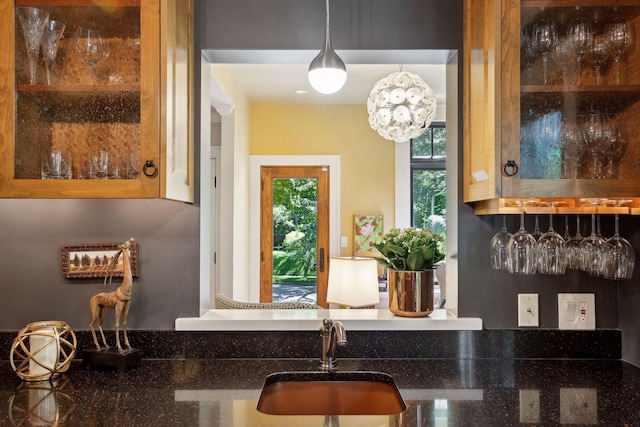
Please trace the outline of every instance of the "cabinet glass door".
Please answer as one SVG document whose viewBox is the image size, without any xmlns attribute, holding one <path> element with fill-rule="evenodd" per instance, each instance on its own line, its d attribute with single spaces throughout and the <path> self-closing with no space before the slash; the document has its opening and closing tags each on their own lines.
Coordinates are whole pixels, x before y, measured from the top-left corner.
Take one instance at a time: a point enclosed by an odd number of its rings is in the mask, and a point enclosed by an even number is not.
<svg viewBox="0 0 640 427">
<path fill-rule="evenodd" d="M 620 2 L 623 6 L 611 6 L 609 2 L 590 2 L 585 6 L 577 6 L 575 1 L 545 1 L 523 0 L 521 4 L 520 61 L 520 178 L 524 180 L 637 180 L 640 176 L 637 122 L 640 111 L 640 75 L 634 71 L 640 60 L 640 49 L 636 40 L 640 35 L 640 2 Z"/>
<path fill-rule="evenodd" d="M 15 47 L 16 110 L 15 133 L 15 179 L 92 179 L 140 179 L 140 7 L 57 6 L 52 5 L 23 6 L 16 4 Z"/>
</svg>

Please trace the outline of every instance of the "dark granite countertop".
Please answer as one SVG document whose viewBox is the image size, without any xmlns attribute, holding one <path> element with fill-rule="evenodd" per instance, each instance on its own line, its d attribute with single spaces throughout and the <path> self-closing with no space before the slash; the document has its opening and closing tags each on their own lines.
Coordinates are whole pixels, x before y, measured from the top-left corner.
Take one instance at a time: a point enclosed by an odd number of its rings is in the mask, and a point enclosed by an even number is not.
<svg viewBox="0 0 640 427">
<path fill-rule="evenodd" d="M 640 426 L 640 368 L 615 360 L 422 359 L 344 359 L 340 361 L 340 370 L 369 370 L 385 372 L 393 376 L 408 408 L 401 416 L 370 417 L 340 416 L 340 425 L 376 426 L 381 425 L 424 426 L 446 425 L 454 426 L 496 426 L 519 425 L 538 426 L 573 425 Z M 139 366 L 124 373 L 108 370 L 85 369 L 76 361 L 69 371 L 53 382 L 35 383 L 22 382 L 12 370 L 9 362 L 0 362 L 0 426 L 51 425 L 51 417 L 66 426 L 199 426 L 324 426 L 325 420 L 323 416 L 295 417 L 264 415 L 255 409 L 264 379 L 269 373 L 281 371 L 316 370 L 318 361 L 306 359 L 213 359 L 153 360 L 143 359 Z"/>
</svg>

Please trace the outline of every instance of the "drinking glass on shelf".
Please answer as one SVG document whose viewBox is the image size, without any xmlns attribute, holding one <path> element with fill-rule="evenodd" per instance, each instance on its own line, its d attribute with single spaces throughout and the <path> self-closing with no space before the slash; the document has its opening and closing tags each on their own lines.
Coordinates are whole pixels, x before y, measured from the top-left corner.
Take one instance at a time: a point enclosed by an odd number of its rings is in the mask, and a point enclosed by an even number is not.
<svg viewBox="0 0 640 427">
<path fill-rule="evenodd" d="M 635 262 L 635 252 L 633 247 L 629 241 L 620 236 L 619 231 L 619 215 L 615 213 L 615 226 L 614 235 L 606 241 L 609 246 L 609 250 L 606 255 L 605 268 L 605 277 L 618 280 L 619 279 L 627 280 L 632 278 Z"/>
<path fill-rule="evenodd" d="M 607 25 L 607 35 L 613 54 L 612 74 L 613 74 L 612 84 L 625 84 L 626 82 L 625 67 L 622 66 L 621 61 L 623 55 L 629 48 L 633 40 L 633 35 L 631 27 L 623 20 L 619 18 L 615 18 L 612 22 Z"/>
<path fill-rule="evenodd" d="M 72 179 L 72 161 L 69 153 L 64 153 L 60 150 L 54 149 L 43 155 L 41 159 L 41 179 L 45 180 L 58 179 Z"/>
<path fill-rule="evenodd" d="M 596 85 L 600 85 L 602 81 L 602 73 L 610 58 L 612 53 L 610 42 L 606 34 L 599 35 L 594 35 L 592 39 L 591 45 L 587 53 L 587 58 L 591 63 L 596 75 Z"/>
<path fill-rule="evenodd" d="M 493 236 L 490 246 L 491 264 L 493 269 L 500 270 L 508 270 L 508 247 L 509 241 L 512 235 L 506 228 L 506 216 L 503 214 L 503 222 L 501 230 Z"/>
<path fill-rule="evenodd" d="M 59 21 L 49 20 L 45 26 L 42 41 L 42 48 L 45 65 L 47 84 L 51 85 L 51 73 L 57 53 L 59 40 L 62 38 L 66 25 L 65 23 Z"/>
<path fill-rule="evenodd" d="M 542 76 L 544 85 L 549 85 L 548 74 L 548 56 L 556 45 L 558 37 L 558 33 L 556 24 L 553 20 L 543 17 L 534 23 L 533 28 L 533 36 L 532 41 L 534 48 L 542 57 Z"/>
<path fill-rule="evenodd" d="M 109 56 L 109 49 L 108 42 L 102 35 L 100 29 L 91 24 L 86 24 L 77 28 L 75 34 L 75 40 L 73 45 L 73 49 L 76 54 L 81 59 L 89 65 L 91 76 L 93 79 L 93 69 L 94 65 L 105 59 Z"/>
<path fill-rule="evenodd" d="M 565 274 L 566 266 L 565 241 L 562 236 L 555 231 L 553 227 L 553 214 L 549 214 L 549 230 L 543 234 L 537 242 L 537 247 L 538 263 L 537 272 L 544 274 Z"/>
<path fill-rule="evenodd" d="M 508 245 L 508 272 L 515 274 L 526 274 L 531 275 L 536 273 L 537 266 L 536 241 L 532 235 L 527 232 L 524 225 L 524 208 L 521 204 L 520 221 L 520 227 L 518 231 L 511 236 Z"/>
<path fill-rule="evenodd" d="M 106 151 L 93 151 L 90 156 L 89 161 L 89 175 L 90 179 L 109 179 L 109 153 Z"/>
<path fill-rule="evenodd" d="M 29 66 L 30 84 L 34 86 L 37 82 L 37 68 L 41 43 L 45 26 L 49 18 L 48 12 L 32 7 L 16 7 L 16 13 L 22 28 L 28 54 Z"/>
<path fill-rule="evenodd" d="M 589 21 L 583 18 L 579 17 L 570 22 L 567 32 L 567 36 L 574 50 L 576 58 L 576 83 L 578 86 L 581 82 L 582 66 L 582 62 L 586 53 L 590 46 L 592 41 L 592 30 Z"/>
<path fill-rule="evenodd" d="M 582 269 L 582 257 L 580 249 L 580 244 L 583 239 L 583 237 L 580 232 L 580 216 L 576 214 L 576 234 L 568 240 L 565 243 L 566 268 L 573 269 Z"/>
<path fill-rule="evenodd" d="M 62 156 L 61 152 L 58 150 L 52 150 L 52 151 L 43 155 L 41 159 L 41 179 L 45 180 L 56 179 L 60 179 Z"/>
<path fill-rule="evenodd" d="M 565 244 L 571 238 L 570 234 L 569 225 L 569 216 L 567 215 L 565 215 L 565 231 L 563 237 L 563 239 L 565 240 Z"/>
</svg>

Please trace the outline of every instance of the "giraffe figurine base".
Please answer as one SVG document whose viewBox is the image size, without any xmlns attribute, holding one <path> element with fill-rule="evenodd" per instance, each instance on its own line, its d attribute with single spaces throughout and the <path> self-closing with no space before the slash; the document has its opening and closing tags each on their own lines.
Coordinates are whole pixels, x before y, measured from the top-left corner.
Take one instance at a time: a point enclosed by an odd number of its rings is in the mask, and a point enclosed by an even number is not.
<svg viewBox="0 0 640 427">
<path fill-rule="evenodd" d="M 142 361 L 142 350 L 133 348 L 119 351 L 114 347 L 84 350 L 82 354 L 82 363 L 84 368 L 95 367 L 105 367 L 116 368 L 119 373 L 125 373 L 129 368 L 137 366 Z"/>
</svg>

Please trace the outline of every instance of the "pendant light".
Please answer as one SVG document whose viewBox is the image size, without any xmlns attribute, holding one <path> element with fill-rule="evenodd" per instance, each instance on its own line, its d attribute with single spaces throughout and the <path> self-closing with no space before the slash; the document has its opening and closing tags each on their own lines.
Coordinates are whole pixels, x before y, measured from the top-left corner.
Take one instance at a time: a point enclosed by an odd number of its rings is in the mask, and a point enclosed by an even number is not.
<svg viewBox="0 0 640 427">
<path fill-rule="evenodd" d="M 436 99 L 432 89 L 418 75 L 401 71 L 389 75 L 376 83 L 371 91 L 367 101 L 367 106 L 370 126 L 386 139 L 398 142 L 406 142 L 413 138 L 417 138 L 425 132 L 435 117 L 436 113 Z"/>
<path fill-rule="evenodd" d="M 308 77 L 311 85 L 315 90 L 323 94 L 332 94 L 337 92 L 344 86 L 347 76 L 345 64 L 338 56 L 331 45 L 329 13 L 329 0 L 326 0 L 326 15 L 325 44 L 320 52 L 311 63 L 309 67 Z"/>
</svg>

